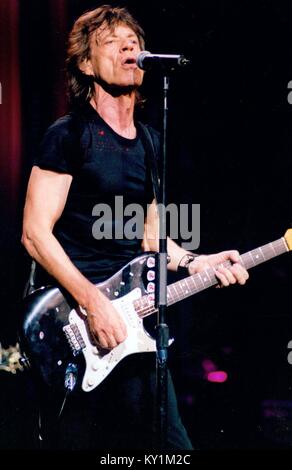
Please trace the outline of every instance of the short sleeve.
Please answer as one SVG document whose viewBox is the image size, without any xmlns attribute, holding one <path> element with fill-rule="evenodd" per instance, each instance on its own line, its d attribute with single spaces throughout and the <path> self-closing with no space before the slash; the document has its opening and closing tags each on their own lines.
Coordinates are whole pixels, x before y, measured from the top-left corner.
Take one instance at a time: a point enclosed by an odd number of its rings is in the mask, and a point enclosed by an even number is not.
<svg viewBox="0 0 292 470">
<path fill-rule="evenodd" d="M 49 127 L 44 136 L 40 146 L 40 150 L 38 155 L 34 161 L 34 165 L 38 166 L 42 169 L 50 170 L 62 173 L 66 173 L 74 175 L 78 166 L 80 158 L 80 146 L 79 142 L 78 129 L 72 125 L 72 117 L 69 115 L 59 119 Z"/>
</svg>

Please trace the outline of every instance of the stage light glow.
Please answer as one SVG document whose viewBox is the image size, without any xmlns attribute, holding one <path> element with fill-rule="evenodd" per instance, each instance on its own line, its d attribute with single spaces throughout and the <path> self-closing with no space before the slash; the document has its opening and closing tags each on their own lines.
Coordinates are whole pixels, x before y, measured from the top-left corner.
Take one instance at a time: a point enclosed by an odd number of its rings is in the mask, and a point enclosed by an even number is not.
<svg viewBox="0 0 292 470">
<path fill-rule="evenodd" d="M 218 371 L 213 371 L 208 373 L 207 375 L 207 379 L 209 382 L 218 383 L 222 383 L 226 382 L 228 378 L 228 374 L 224 371 L 220 371 L 216 370 Z"/>
</svg>

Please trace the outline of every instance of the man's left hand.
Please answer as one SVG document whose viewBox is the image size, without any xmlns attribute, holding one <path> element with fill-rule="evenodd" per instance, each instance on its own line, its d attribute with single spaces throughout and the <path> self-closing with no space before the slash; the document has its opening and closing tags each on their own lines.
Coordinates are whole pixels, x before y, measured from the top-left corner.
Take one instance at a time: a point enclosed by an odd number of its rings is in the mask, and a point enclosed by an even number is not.
<svg viewBox="0 0 292 470">
<path fill-rule="evenodd" d="M 219 287 L 224 287 L 237 283 L 244 285 L 249 277 L 247 270 L 240 264 L 240 256 L 238 251 L 234 250 L 224 251 L 216 254 L 208 255 L 201 255 L 196 257 L 195 260 L 190 263 L 188 267 L 189 273 L 192 274 L 200 272 L 209 268 L 215 268 L 214 272 L 219 282 Z M 231 261 L 231 266 L 226 267 L 222 264 L 227 261 Z"/>
</svg>

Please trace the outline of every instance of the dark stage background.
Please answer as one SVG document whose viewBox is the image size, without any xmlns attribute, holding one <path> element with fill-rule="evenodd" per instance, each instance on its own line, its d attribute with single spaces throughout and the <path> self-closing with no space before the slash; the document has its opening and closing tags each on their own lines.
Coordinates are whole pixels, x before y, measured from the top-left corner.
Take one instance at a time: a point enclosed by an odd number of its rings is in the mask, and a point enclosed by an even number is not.
<svg viewBox="0 0 292 470">
<path fill-rule="evenodd" d="M 291 194 L 292 110 L 288 97 L 288 83 L 292 78 L 292 3 L 279 0 L 219 0 L 151 1 L 111 2 L 128 6 L 144 27 L 149 51 L 165 53 L 183 53 L 192 60 L 192 65 L 174 76 L 171 81 L 170 110 L 170 148 L 168 172 L 168 202 L 201 204 L 201 254 L 234 248 L 243 252 L 281 237 L 292 222 L 290 203 Z M 196 447 L 203 449 L 292 448 L 292 366 L 287 362 L 288 344 L 292 337 L 291 302 L 291 256 L 285 255 L 254 269 L 247 286 L 208 290 L 170 309 L 169 323 L 176 342 L 171 351 L 170 365 L 173 372 L 184 422 Z M 20 246 L 21 216 L 28 175 L 42 135 L 47 126 L 66 110 L 64 63 L 66 35 L 74 19 L 85 10 L 102 4 L 96 1 L 76 0 L 0 0 L 0 75 L 1 89 L 0 122 L 1 259 L 0 282 L 1 315 L 0 338 L 3 348 L 16 344 L 16 325 L 21 313 L 19 302 L 29 262 Z M 36 449 L 36 415 L 35 394 L 26 372 L 10 373 L 0 370 L 0 449 Z M 142 118 L 160 128 L 162 99 L 160 78 L 148 72 L 143 89 L 147 102 Z M 223 383 L 212 383 L 206 379 L 206 369 L 211 362 L 216 369 L 227 372 L 228 379 Z"/>
</svg>

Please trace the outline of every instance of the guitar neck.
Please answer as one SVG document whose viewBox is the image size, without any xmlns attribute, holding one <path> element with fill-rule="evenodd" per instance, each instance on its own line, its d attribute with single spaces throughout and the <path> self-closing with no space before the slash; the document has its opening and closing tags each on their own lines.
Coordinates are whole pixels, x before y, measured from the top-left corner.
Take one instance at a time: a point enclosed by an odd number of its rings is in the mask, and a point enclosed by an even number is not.
<svg viewBox="0 0 292 470">
<path fill-rule="evenodd" d="M 168 306 L 176 302 L 214 285 L 218 284 L 218 281 L 215 275 L 215 268 L 211 268 L 183 279 L 168 286 Z M 284 238 L 282 238 L 273 242 L 269 243 L 251 251 L 245 253 L 240 256 L 240 263 L 248 270 L 262 263 L 289 251 Z M 227 267 L 232 264 L 228 261 L 223 264 Z"/>
<path fill-rule="evenodd" d="M 171 284 L 167 288 L 167 305 L 169 306 L 177 302 L 206 289 L 214 285 L 218 284 L 214 268 L 208 268 L 208 269 L 190 276 Z M 251 251 L 245 253 L 240 256 L 240 263 L 248 270 L 255 266 L 265 262 L 290 250 L 289 249 L 284 237 L 283 237 L 275 241 L 269 243 Z M 152 296 L 145 295 L 140 299 L 136 300 L 135 304 L 135 308 L 138 314 L 142 318 L 156 312 L 157 310 L 154 305 Z M 227 267 L 232 264 L 228 261 L 223 264 Z"/>
</svg>

